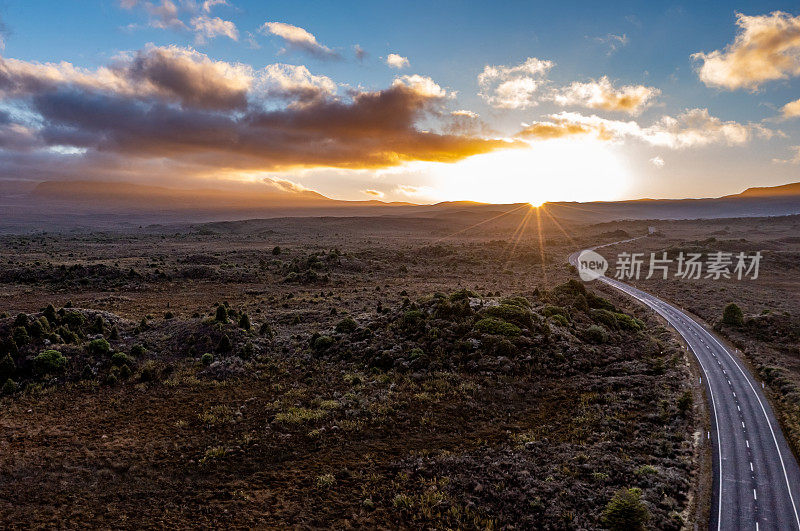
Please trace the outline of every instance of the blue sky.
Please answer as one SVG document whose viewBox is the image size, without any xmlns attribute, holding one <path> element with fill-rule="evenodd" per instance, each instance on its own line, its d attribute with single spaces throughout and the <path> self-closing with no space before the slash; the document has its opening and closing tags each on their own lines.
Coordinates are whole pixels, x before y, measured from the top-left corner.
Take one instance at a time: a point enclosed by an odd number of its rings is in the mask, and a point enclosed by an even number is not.
<svg viewBox="0 0 800 531">
<path fill-rule="evenodd" d="M 1 178 L 131 180 L 166 184 L 164 174 L 175 175 L 174 186 L 235 185 L 242 182 L 315 189 L 335 198 L 401 200 L 473 199 L 490 201 L 652 197 L 710 196 L 736 192 L 746 187 L 800 181 L 800 119 L 783 106 L 800 98 L 800 43 L 793 41 L 800 27 L 796 3 L 617 3 L 446 2 L 262 2 L 239 0 L 209 3 L 187 0 L 46 2 L 34 1 L 0 4 L 0 18 L 4 24 L 2 59 L 16 61 L 14 75 L 47 76 L 40 65 L 65 62 L 89 74 L 158 49 L 191 50 L 189 59 L 248 67 L 247 108 L 200 108 L 236 122 L 235 135 L 254 136 L 261 131 L 241 130 L 243 118 L 253 112 L 280 112 L 335 99 L 345 112 L 360 112 L 353 95 L 407 90 L 403 119 L 413 118 L 413 129 L 378 131 L 386 140 L 347 159 L 354 146 L 318 127 L 312 139 L 281 129 L 281 136 L 291 136 L 309 147 L 292 158 L 268 155 L 272 144 L 255 142 L 242 155 L 239 141 L 213 158 L 178 142 L 175 156 L 150 148 L 138 152 L 130 139 L 141 132 L 76 123 L 64 117 L 64 107 L 82 101 L 53 95 L 78 92 L 85 98 L 102 96 L 122 106 L 122 97 L 100 81 L 88 83 L 60 73 L 57 82 L 48 77 L 48 105 L 61 105 L 53 115 L 42 114 L 41 88 L 7 91 L 0 107 L 13 117 L 14 135 L 24 126 L 29 142 L 7 141 L 0 154 L 15 163 Z M 305 67 L 314 84 L 331 83 L 313 103 L 293 101 L 289 95 L 256 95 L 261 70 L 277 64 Z M 147 83 L 153 99 L 124 94 L 137 102 L 127 110 L 141 112 L 162 104 L 177 112 L 194 110 L 184 95 L 157 86 L 163 79 L 132 79 L 129 64 L 124 83 Z M 789 61 L 779 73 L 748 80 L 731 69 L 754 68 L 734 45 L 738 34 L 760 62 Z M 314 36 L 316 48 L 296 43 L 263 26 L 270 21 Z M 609 99 L 587 101 L 587 91 L 600 91 L 603 98 L 632 94 L 645 98 L 634 109 L 624 109 Z M 776 32 L 786 45 L 778 51 L 760 49 L 759 32 Z M 342 152 L 325 159 L 308 155 L 331 143 L 343 142 Z M 523 98 L 503 99 L 497 91 L 507 81 L 507 89 L 529 87 Z M 468 128 L 448 129 L 456 111 L 469 111 Z M 453 152 L 418 147 L 432 133 Z M 531 58 L 542 63 L 542 71 L 512 70 Z M 487 67 L 501 68 L 485 87 L 478 80 Z M 399 69 L 386 64 L 390 53 L 408 59 Z M 715 62 L 691 55 L 720 53 Z M 201 19 L 214 27 L 203 33 Z M 515 147 L 497 148 L 500 139 Z M 357 59 L 356 44 L 367 54 Z"/>
</svg>

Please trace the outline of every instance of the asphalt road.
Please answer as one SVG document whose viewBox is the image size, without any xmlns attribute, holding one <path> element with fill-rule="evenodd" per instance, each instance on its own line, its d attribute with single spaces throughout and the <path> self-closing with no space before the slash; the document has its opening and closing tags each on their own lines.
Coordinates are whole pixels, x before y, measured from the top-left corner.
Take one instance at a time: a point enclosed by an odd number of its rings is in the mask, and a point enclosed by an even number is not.
<svg viewBox="0 0 800 531">
<path fill-rule="evenodd" d="M 713 488 L 710 529 L 727 530 L 744 529 L 769 530 L 800 530 L 798 507 L 800 503 L 800 468 L 762 391 L 761 384 L 750 373 L 734 349 L 726 346 L 723 341 L 680 309 L 648 293 L 613 278 L 602 276 L 597 280 L 620 290 L 654 310 L 664 318 L 681 334 L 701 365 L 711 416 L 711 430 L 707 435 L 713 446 Z M 574 253 L 568 260 L 576 267 L 579 253 Z M 595 249 L 624 242 L 614 242 Z"/>
</svg>

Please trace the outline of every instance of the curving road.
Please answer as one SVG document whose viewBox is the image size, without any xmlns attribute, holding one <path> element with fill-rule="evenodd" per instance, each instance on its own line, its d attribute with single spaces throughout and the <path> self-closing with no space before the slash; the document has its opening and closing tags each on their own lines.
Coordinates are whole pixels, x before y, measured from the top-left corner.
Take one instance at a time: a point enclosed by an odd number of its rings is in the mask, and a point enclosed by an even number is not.
<svg viewBox="0 0 800 531">
<path fill-rule="evenodd" d="M 681 310 L 650 294 L 613 278 L 601 276 L 598 280 L 618 289 L 651 308 L 668 321 L 683 337 L 701 366 L 712 418 L 711 432 L 707 434 L 713 445 L 713 490 L 710 529 L 725 530 L 743 529 L 756 530 L 800 530 L 798 507 L 800 503 L 800 468 L 758 383 L 732 349 L 726 347 L 720 339 Z M 569 262 L 577 268 L 578 252 L 569 257 Z M 594 249 L 625 242 L 613 242 Z"/>
</svg>

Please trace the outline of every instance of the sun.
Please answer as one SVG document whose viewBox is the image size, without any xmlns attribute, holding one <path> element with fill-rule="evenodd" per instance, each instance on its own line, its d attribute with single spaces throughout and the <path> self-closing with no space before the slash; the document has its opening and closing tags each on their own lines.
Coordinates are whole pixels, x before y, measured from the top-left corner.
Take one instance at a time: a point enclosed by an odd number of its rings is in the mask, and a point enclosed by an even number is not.
<svg viewBox="0 0 800 531">
<path fill-rule="evenodd" d="M 494 203 L 529 203 L 535 207 L 549 201 L 591 201 L 620 199 L 626 190 L 630 181 L 630 172 L 624 158 L 613 145 L 592 139 L 567 139 L 534 143 L 528 148 L 503 150 L 487 154 L 474 156 L 454 164 L 440 164 L 432 171 L 433 185 L 440 193 L 442 198 L 448 200 L 465 200 Z"/>
</svg>

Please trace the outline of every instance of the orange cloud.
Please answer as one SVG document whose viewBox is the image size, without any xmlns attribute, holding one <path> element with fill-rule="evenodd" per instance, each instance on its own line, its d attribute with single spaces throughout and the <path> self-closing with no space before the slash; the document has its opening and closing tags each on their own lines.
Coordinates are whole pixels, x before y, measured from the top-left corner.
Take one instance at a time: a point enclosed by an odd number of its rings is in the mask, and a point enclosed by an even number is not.
<svg viewBox="0 0 800 531">
<path fill-rule="evenodd" d="M 570 105 L 577 105 L 589 108 L 623 112 L 633 115 L 638 115 L 647 107 L 652 104 L 653 100 L 660 95 L 661 91 L 655 88 L 641 85 L 625 85 L 615 88 L 607 76 L 603 76 L 598 80 L 594 80 L 585 83 L 575 82 L 557 91 L 553 96 L 553 100 L 558 104 L 563 106 Z"/>
<path fill-rule="evenodd" d="M 738 13 L 736 23 L 740 30 L 733 43 L 726 46 L 724 50 L 716 50 L 709 53 L 700 52 L 693 54 L 692 58 L 701 63 L 698 69 L 699 78 L 707 85 L 733 90 L 742 88 L 754 90 L 765 82 L 800 75 L 800 16 L 792 16 L 787 13 L 776 11 L 768 15 L 750 16 Z"/>
<path fill-rule="evenodd" d="M 781 110 L 784 117 L 789 118 L 800 117 L 800 99 L 790 102 L 783 106 Z"/>
<path fill-rule="evenodd" d="M 398 77 L 389 88 L 376 91 L 351 91 L 343 97 L 337 95 L 337 86 L 329 77 L 312 75 L 304 66 L 273 64 L 257 72 L 245 65 L 214 61 L 193 49 L 152 47 L 118 56 L 111 65 L 94 70 L 80 69 L 68 63 L 46 64 L 0 58 L 0 99 L 26 109 L 25 116 L 36 117 L 28 124 L 6 115 L 0 116 L 0 174 L 56 175 L 133 174 L 156 171 L 179 176 L 243 170 L 279 170 L 321 167 L 356 168 L 385 168 L 411 161 L 453 162 L 480 153 L 521 146 L 521 142 L 493 139 L 463 131 L 439 132 L 417 128 L 418 121 L 434 127 L 444 114 L 444 104 L 454 96 L 429 78 L 417 75 Z"/>
<path fill-rule="evenodd" d="M 628 138 L 640 140 L 651 145 L 676 149 L 698 147 L 712 144 L 739 145 L 746 143 L 755 136 L 769 138 L 777 133 L 758 124 L 743 124 L 733 121 L 724 121 L 710 115 L 707 109 L 688 109 L 676 117 L 664 116 L 648 127 L 643 127 L 634 121 L 622 121 L 605 119 L 595 115 L 587 116 L 572 112 L 563 112 L 549 116 L 550 121 L 536 122 L 527 126 L 516 135 L 521 138 L 544 140 L 574 136 L 591 136 L 600 140 L 621 142 Z"/>
</svg>

